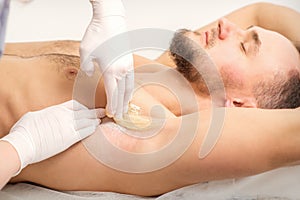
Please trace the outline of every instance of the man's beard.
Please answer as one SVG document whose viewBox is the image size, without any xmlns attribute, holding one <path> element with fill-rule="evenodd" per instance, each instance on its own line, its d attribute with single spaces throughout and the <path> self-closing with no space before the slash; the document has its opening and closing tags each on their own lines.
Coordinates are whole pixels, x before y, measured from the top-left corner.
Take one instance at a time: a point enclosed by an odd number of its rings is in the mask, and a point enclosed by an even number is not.
<svg viewBox="0 0 300 200">
<path fill-rule="evenodd" d="M 188 81 L 196 83 L 199 90 L 203 95 L 208 95 L 221 89 L 224 89 L 222 80 L 218 71 L 217 67 L 203 48 L 194 41 L 185 35 L 191 30 L 184 29 L 180 29 L 175 33 L 170 45 L 170 52 L 171 56 L 177 67 L 177 69 Z M 213 40 L 207 45 L 211 44 L 214 45 Z M 212 40 L 214 36 L 209 40 Z"/>
</svg>

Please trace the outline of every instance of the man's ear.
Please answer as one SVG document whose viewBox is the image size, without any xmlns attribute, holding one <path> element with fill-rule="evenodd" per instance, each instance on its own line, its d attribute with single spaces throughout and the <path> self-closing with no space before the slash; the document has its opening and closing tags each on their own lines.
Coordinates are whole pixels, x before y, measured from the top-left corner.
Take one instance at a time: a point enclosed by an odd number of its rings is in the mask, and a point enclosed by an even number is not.
<svg viewBox="0 0 300 200">
<path fill-rule="evenodd" d="M 257 108 L 257 104 L 255 99 L 253 98 L 248 98 L 244 97 L 246 98 L 227 98 L 226 100 L 225 107 L 238 107 L 253 108 Z"/>
</svg>

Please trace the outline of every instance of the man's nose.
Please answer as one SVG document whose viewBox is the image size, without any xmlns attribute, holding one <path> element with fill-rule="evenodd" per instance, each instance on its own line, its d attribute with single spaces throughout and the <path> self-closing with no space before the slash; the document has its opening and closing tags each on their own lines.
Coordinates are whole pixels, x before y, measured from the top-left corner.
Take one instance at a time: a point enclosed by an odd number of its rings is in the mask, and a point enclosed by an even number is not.
<svg viewBox="0 0 300 200">
<path fill-rule="evenodd" d="M 225 18 L 221 18 L 218 22 L 219 38 L 220 40 L 224 40 L 230 36 L 239 35 L 237 36 L 242 36 L 244 31 L 238 27 L 237 26 L 237 25 L 231 22 Z"/>
</svg>

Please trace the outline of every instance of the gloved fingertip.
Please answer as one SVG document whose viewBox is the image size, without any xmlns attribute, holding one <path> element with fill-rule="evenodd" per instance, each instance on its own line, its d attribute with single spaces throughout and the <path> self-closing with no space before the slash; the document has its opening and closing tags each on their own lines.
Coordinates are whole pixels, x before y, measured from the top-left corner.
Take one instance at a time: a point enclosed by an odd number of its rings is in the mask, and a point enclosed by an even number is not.
<svg viewBox="0 0 300 200">
<path fill-rule="evenodd" d="M 123 117 L 122 118 L 122 113 L 117 113 L 114 118 L 118 119 L 122 119 Z"/>
<path fill-rule="evenodd" d="M 97 110 L 96 108 L 96 115 L 98 118 L 102 118 L 106 116 L 106 110 L 102 108 L 98 108 Z"/>
<path fill-rule="evenodd" d="M 91 77 L 94 73 L 94 64 L 92 60 L 91 59 L 87 61 L 86 61 L 82 63 L 81 62 L 81 67 L 82 71 L 83 71 L 85 72 L 87 76 Z"/>
<path fill-rule="evenodd" d="M 110 118 L 113 118 L 114 117 L 114 113 L 113 115 L 107 108 L 106 110 L 105 113 L 106 111 L 106 116 Z"/>
<path fill-rule="evenodd" d="M 94 73 L 94 71 L 87 71 L 85 72 L 88 77 L 92 77 Z"/>
<path fill-rule="evenodd" d="M 128 104 L 126 104 L 125 106 L 124 104 L 123 111 L 125 113 L 129 112 L 128 111 Z"/>
<path fill-rule="evenodd" d="M 96 119 L 95 122 L 95 123 L 96 128 L 99 124 L 100 126 L 101 120 L 102 119 Z"/>
<path fill-rule="evenodd" d="M 114 118 L 118 119 L 122 119 L 123 115 L 123 105 L 120 105 L 120 107 L 118 107 L 115 113 L 115 114 Z"/>
</svg>

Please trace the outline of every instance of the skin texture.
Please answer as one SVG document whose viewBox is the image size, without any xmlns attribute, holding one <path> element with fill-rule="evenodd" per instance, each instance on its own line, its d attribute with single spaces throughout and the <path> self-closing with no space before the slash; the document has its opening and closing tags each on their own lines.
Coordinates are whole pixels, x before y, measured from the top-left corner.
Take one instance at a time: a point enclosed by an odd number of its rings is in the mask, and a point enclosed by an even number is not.
<svg viewBox="0 0 300 200">
<path fill-rule="evenodd" d="M 210 109 L 195 113 L 195 107 L 189 107 L 181 111 L 175 98 L 169 93 L 158 87 L 142 87 L 135 93 L 134 102 L 144 109 L 146 115 L 154 105 L 160 105 L 167 114 L 167 119 L 161 132 L 148 140 L 141 140 L 127 135 L 118 130 L 111 130 L 107 122 L 99 128 L 111 143 L 124 150 L 134 153 L 157 151 L 175 138 L 181 123 L 187 123 L 188 127 L 192 127 L 199 122 L 197 129 L 188 128 L 183 132 L 188 136 L 194 136 L 184 153 L 174 162 L 158 170 L 146 173 L 129 173 L 116 170 L 98 161 L 87 151 L 82 142 L 76 144 L 66 151 L 45 161 L 28 166 L 21 174 L 10 181 L 14 182 L 27 181 L 58 190 L 80 190 L 111 191 L 148 196 L 161 194 L 183 186 L 204 181 L 243 177 L 290 164 L 300 159 L 299 138 L 300 123 L 299 110 L 266 110 L 237 108 L 217 109 L 216 113 L 226 112 L 220 137 L 213 151 L 202 160 L 198 156 L 201 145 L 210 126 L 210 118 L 212 113 Z M 94 83 L 95 79 L 87 79 L 78 69 L 79 65 L 78 50 L 79 43 L 68 41 L 63 42 L 54 42 L 22 44 L 6 44 L 6 54 L 0 62 L 0 79 L 4 84 L 0 85 L 1 109 L 7 115 L 2 115 L 0 121 L 1 133 L 7 133 L 12 125 L 25 113 L 31 110 L 37 110 L 52 105 L 61 103 L 72 98 L 74 81 L 76 77 Z M 100 82 L 96 89 L 95 107 L 104 107 L 106 103 L 103 86 Z M 135 56 L 135 67 L 155 63 L 144 58 Z M 156 61 L 165 64 L 169 59 L 163 55 Z M 153 161 L 159 163 L 160 157 L 155 157 Z M 139 159 L 135 164 L 139 166 Z M 155 92 L 159 91 L 157 96 Z"/>
</svg>

